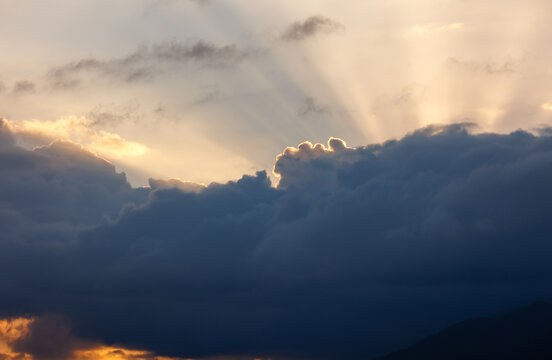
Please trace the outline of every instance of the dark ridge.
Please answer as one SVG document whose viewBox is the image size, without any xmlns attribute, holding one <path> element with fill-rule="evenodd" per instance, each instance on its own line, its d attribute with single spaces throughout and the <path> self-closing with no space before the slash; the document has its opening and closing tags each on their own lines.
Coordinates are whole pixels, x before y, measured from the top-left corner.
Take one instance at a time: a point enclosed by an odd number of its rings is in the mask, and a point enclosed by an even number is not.
<svg viewBox="0 0 552 360">
<path fill-rule="evenodd" d="M 512 359 L 535 360 L 552 359 L 552 302 L 538 302 L 533 305 L 495 316 L 468 320 L 458 323 L 437 334 L 428 337 L 408 348 L 394 352 L 378 360 L 412 360 L 416 359 L 431 360 L 473 360 Z"/>
</svg>

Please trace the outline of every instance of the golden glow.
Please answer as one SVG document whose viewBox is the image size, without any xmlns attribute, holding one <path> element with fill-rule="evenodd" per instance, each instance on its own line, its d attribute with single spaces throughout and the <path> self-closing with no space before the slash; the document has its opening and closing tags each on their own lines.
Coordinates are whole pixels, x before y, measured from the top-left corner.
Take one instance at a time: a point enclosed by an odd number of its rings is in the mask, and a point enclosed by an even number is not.
<svg viewBox="0 0 552 360">
<path fill-rule="evenodd" d="M 31 355 L 18 353 L 12 350 L 12 346 L 15 341 L 29 334 L 29 326 L 34 320 L 31 318 L 15 318 L 13 319 L 0 319 L 0 359 L 13 360 L 17 359 L 20 360 L 32 360 Z"/>
<path fill-rule="evenodd" d="M 542 110 L 551 111 L 552 111 L 552 103 L 547 102 L 547 103 L 542 104 L 541 107 Z"/>
<path fill-rule="evenodd" d="M 60 360 L 194 360 L 187 358 L 180 358 L 157 356 L 152 352 L 144 350 L 134 350 L 116 346 L 95 345 L 84 349 L 78 349 L 73 351 L 69 358 Z M 32 330 L 30 326 L 36 319 L 32 318 L 19 317 L 10 319 L 0 319 L 0 360 L 36 360 L 29 354 L 17 352 L 13 350 L 13 346 L 16 341 L 29 335 Z M 221 360 L 226 359 L 223 357 L 216 357 L 211 360 Z M 269 359 L 256 358 L 252 360 L 267 360 Z M 238 358 L 241 360 L 249 360 L 252 358 Z"/>
<path fill-rule="evenodd" d="M 83 350 L 77 350 L 73 353 L 73 357 L 68 360 L 131 360 L 129 359 L 138 360 L 177 360 L 176 358 L 160 357 L 156 356 L 152 353 L 147 351 L 131 350 L 118 347 L 104 346 L 99 346 L 95 348 Z"/>
<path fill-rule="evenodd" d="M 0 359 L 4 360 L 34 360 L 30 354 L 17 352 L 13 350 L 13 346 L 16 341 L 29 335 L 31 330 L 30 325 L 36 320 L 33 318 L 25 318 L 4 319 L 0 319 Z M 75 350 L 70 358 L 65 360 L 160 360 L 186 360 L 181 359 L 157 356 L 149 351 L 131 350 L 120 347 L 106 346 L 100 345 L 92 348 Z"/>
<path fill-rule="evenodd" d="M 76 142 L 82 145 L 87 149 L 112 158 L 135 157 L 143 155 L 148 151 L 147 147 L 138 143 L 125 140 L 116 134 L 94 128 L 93 121 L 84 117 L 68 116 L 54 121 L 26 120 L 18 122 L 9 122 L 12 132 L 24 139 L 40 143 L 50 142 L 58 139 Z"/>
</svg>

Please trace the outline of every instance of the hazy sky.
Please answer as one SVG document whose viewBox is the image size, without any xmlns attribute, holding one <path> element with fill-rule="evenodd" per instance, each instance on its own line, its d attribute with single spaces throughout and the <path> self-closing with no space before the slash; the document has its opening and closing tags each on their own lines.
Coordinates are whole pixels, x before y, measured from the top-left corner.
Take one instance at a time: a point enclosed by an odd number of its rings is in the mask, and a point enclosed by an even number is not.
<svg viewBox="0 0 552 360">
<path fill-rule="evenodd" d="M 106 0 L 0 1 L 0 114 L 19 130 L 21 143 L 31 147 L 58 138 L 71 139 L 115 163 L 137 185 L 146 184 L 148 177 L 165 178 L 174 177 L 197 182 L 226 181 L 257 170 L 271 169 L 276 155 L 285 147 L 307 141 L 325 143 L 330 136 L 342 138 L 350 145 L 362 145 L 399 137 L 421 126 L 434 123 L 476 122 L 480 131 L 504 132 L 520 128 L 530 130 L 552 123 L 552 50 L 545 45 L 552 34 L 548 25 L 552 4 L 545 0 L 516 1 L 512 0 L 346 0 L 276 0 Z"/>
</svg>

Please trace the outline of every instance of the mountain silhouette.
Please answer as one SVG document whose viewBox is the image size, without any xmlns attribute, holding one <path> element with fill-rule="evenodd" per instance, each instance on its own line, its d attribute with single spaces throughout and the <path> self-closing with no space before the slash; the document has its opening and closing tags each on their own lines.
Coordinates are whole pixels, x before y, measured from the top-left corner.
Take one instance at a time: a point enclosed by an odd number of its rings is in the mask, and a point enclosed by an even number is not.
<svg viewBox="0 0 552 360">
<path fill-rule="evenodd" d="M 552 302 L 539 302 L 529 306 L 491 317 L 479 318 L 463 321 L 447 328 L 441 332 L 425 338 L 408 348 L 394 352 L 378 360 L 381 360 L 490 360 L 518 359 L 529 360 L 539 360 L 552 359 Z"/>
</svg>

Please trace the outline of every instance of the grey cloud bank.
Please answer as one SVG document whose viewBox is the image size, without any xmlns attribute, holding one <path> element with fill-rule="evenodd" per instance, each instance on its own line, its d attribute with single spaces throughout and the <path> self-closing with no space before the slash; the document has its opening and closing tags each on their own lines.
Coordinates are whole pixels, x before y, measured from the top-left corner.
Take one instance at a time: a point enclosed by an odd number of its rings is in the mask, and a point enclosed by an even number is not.
<svg viewBox="0 0 552 360">
<path fill-rule="evenodd" d="M 265 171 L 233 182 L 202 187 L 175 181 L 151 180 L 151 188 L 134 190 L 110 164 L 71 144 L 58 143 L 30 152 L 16 146 L 6 125 L 0 128 L 0 187 L 3 191 L 0 211 L 19 221 L 0 221 L 0 279 L 3 284 L 0 308 L 3 316 L 60 314 L 71 319 L 75 338 L 150 350 L 161 355 L 197 358 L 220 355 L 271 357 L 277 359 L 364 359 L 384 354 L 461 319 L 551 296 L 552 267 L 548 256 L 552 250 L 550 220 L 552 169 L 552 137 L 519 131 L 509 134 L 470 134 L 463 125 L 423 128 L 399 140 L 350 149 L 340 139 L 331 139 L 328 147 L 306 143 L 285 150 L 276 160 L 274 171 L 281 176 L 278 188 L 272 187 Z"/>
</svg>

